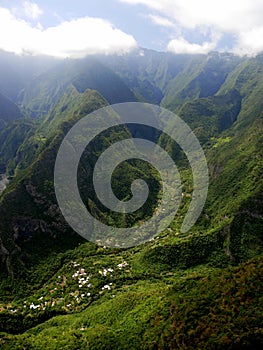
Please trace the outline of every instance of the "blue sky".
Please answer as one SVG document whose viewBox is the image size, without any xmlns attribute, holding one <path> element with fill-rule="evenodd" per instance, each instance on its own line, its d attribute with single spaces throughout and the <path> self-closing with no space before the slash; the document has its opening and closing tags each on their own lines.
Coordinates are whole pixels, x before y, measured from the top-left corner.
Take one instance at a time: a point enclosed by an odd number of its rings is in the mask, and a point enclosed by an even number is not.
<svg viewBox="0 0 263 350">
<path fill-rule="evenodd" d="M 0 0 L 0 48 L 6 51 L 18 53 L 47 54 L 60 57 L 79 57 L 95 53 L 125 53 L 137 47 L 143 47 L 163 51 L 170 51 L 176 53 L 207 53 L 214 50 L 229 51 L 239 54 L 253 55 L 263 51 L 263 24 L 262 20 L 263 0 L 117 0 L 77 0 L 73 1 L 53 0 L 18 0 L 12 1 Z"/>
</svg>

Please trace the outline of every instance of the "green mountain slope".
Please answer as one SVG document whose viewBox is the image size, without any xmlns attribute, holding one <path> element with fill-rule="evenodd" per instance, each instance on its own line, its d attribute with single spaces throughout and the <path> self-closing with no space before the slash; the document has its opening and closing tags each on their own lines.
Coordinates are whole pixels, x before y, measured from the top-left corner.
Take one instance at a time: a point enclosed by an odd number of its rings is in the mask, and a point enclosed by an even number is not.
<svg viewBox="0 0 263 350">
<path fill-rule="evenodd" d="M 16 120 L 2 132 L 0 156 L 3 164 L 14 177 L 0 198 L 0 344 L 3 349 L 33 348 L 106 349 L 255 349 L 263 346 L 262 294 L 263 202 L 262 162 L 263 108 L 262 102 L 263 84 L 262 55 L 252 58 L 241 58 L 226 54 L 194 55 L 174 55 L 140 50 L 126 56 L 95 57 L 77 61 L 64 61 L 34 79 L 20 93 L 20 104 L 38 120 L 26 119 Z M 54 164 L 59 146 L 64 136 L 74 123 L 91 112 L 114 102 L 138 100 L 159 103 L 177 112 L 195 132 L 205 150 L 210 174 L 209 192 L 204 210 L 195 226 L 184 235 L 178 232 L 191 200 L 194 184 L 189 166 L 178 145 L 162 135 L 146 128 L 138 129 L 136 125 L 114 129 L 96 139 L 84 153 L 79 168 L 78 178 L 81 196 L 94 216 L 105 222 L 121 226 L 129 226 L 152 215 L 160 196 L 158 176 L 154 170 L 135 160 L 126 162 L 116 170 L 112 188 L 123 201 L 131 197 L 130 183 L 139 176 L 152 185 L 149 206 L 128 217 L 109 212 L 100 204 L 92 186 L 92 169 L 100 153 L 117 140 L 138 136 L 158 142 L 176 160 L 182 179 L 182 200 L 178 212 L 168 229 L 144 245 L 128 249 L 107 248 L 85 241 L 70 229 L 61 214 L 56 201 L 53 182 Z M 174 129 L 174 120 L 162 120 Z"/>
<path fill-rule="evenodd" d="M 53 349 L 65 348 L 72 349 L 139 349 L 234 349 L 251 349 L 260 348 L 263 343 L 261 305 L 262 307 L 262 260 L 255 259 L 238 267 L 219 270 L 208 269 L 190 270 L 186 273 L 179 273 L 170 269 L 169 273 L 162 272 L 161 276 L 154 272 L 154 265 L 151 272 L 141 273 L 132 257 L 126 253 L 125 260 L 117 253 L 110 255 L 101 252 L 96 254 L 90 250 L 89 257 L 80 258 L 82 253 L 78 252 L 78 260 L 68 261 L 62 268 L 58 268 L 52 279 L 34 298 L 27 297 L 22 304 L 15 302 L 5 311 L 1 325 L 13 332 L 24 330 L 55 314 L 62 314 L 27 331 L 21 335 L 13 336 L 1 333 L 1 345 L 3 349 L 24 347 L 42 349 L 46 347 Z M 78 265 L 87 272 L 91 286 L 83 285 L 73 278 Z M 24 316 L 24 322 L 20 315 L 21 311 Z M 67 259 L 74 258 L 72 254 Z M 105 285 L 110 287 L 105 289 Z"/>
<path fill-rule="evenodd" d="M 24 167 L 20 162 L 17 167 L 21 167 L 22 169 L 11 183 L 0 203 L 1 218 L 3 218 L 0 223 L 1 229 L 1 236 L 3 243 L 1 251 L 2 255 L 2 261 L 6 266 L 9 272 L 13 273 L 13 265 L 12 260 L 22 255 L 19 253 L 20 249 L 14 241 L 20 236 L 29 237 L 35 234 L 40 233 L 44 234 L 51 232 L 48 228 L 48 222 L 52 222 L 51 216 L 57 219 L 52 223 L 56 225 L 62 224 L 62 232 L 63 226 L 57 207 L 51 207 L 55 203 L 53 184 L 53 170 L 57 151 L 65 133 L 75 121 L 81 117 L 81 110 L 78 103 L 82 100 L 82 106 L 85 107 L 85 114 L 105 105 L 106 101 L 97 93 L 89 90 L 86 94 L 82 94 L 67 116 L 60 124 L 57 130 L 43 138 L 37 129 L 33 135 L 28 134 L 20 148 L 23 155 L 21 148 L 25 148 L 25 156 L 19 160 L 25 161 Z M 37 147 L 30 148 L 35 140 Z M 22 207 L 20 203 L 24 203 Z M 27 150 L 30 150 L 29 155 Z M 14 171 L 18 170 L 15 167 Z M 55 227 L 52 231 L 55 232 Z"/>
<path fill-rule="evenodd" d="M 107 57 L 99 56 L 98 59 L 105 65 L 109 67 L 121 77 L 125 82 L 134 92 L 139 99 L 151 103 L 160 104 L 165 94 L 170 81 L 176 76 L 177 76 L 187 63 L 195 59 L 189 55 L 175 55 L 164 53 L 160 53 L 150 50 L 141 49 L 125 56 L 113 56 Z"/>
<path fill-rule="evenodd" d="M 134 95 L 118 75 L 93 58 L 89 58 L 78 61 L 73 60 L 63 61 L 54 68 L 38 76 L 30 82 L 20 94 L 19 98 L 19 102 L 28 112 L 33 117 L 42 117 L 49 113 L 52 108 L 57 104 L 69 86 L 72 85 L 81 93 L 89 89 L 97 90 L 110 104 L 128 101 L 137 101 Z"/>
<path fill-rule="evenodd" d="M 246 61 L 237 66 L 235 70 L 229 75 L 225 82 L 220 89 L 218 93 L 223 94 L 227 92 L 232 89 L 234 89 L 238 91 L 242 97 L 242 108 L 239 115 L 240 123 L 240 127 L 243 128 L 247 127 L 251 121 L 256 117 L 262 117 L 263 103 L 261 98 L 263 91 L 263 55 L 261 54 L 256 57 Z"/>
<path fill-rule="evenodd" d="M 17 129 L 17 125 L 22 124 L 23 116 L 18 106 L 5 96 L 0 93 L 0 166 L 1 172 L 4 172 L 8 162 L 11 161 L 15 154 L 15 150 L 18 146 L 21 141 L 21 137 L 14 137 L 11 135 L 15 135 L 16 131 L 13 129 Z"/>
<path fill-rule="evenodd" d="M 0 94 L 0 132 L 9 124 L 15 120 L 21 118 L 22 116 L 22 114 L 18 107 L 10 100 L 6 97 L 4 95 Z"/>
<path fill-rule="evenodd" d="M 232 55 L 226 54 L 211 53 L 208 55 L 194 55 L 191 61 L 186 64 L 184 68 L 170 83 L 162 103 L 163 106 L 169 109 L 177 110 L 184 102 L 198 98 L 202 98 L 215 95 L 221 87 L 225 80 L 235 67 L 239 64 L 242 59 Z"/>
<path fill-rule="evenodd" d="M 13 161 L 15 165 L 13 171 L 16 176 L 7 189 L 0 203 L 0 212 L 3 219 L 0 223 L 1 236 L 3 241 L 2 253 L 4 262 L 9 273 L 19 275 L 20 271 L 18 265 L 24 270 L 24 266 L 26 259 L 31 263 L 35 256 L 34 252 L 28 251 L 31 247 L 21 249 L 25 241 L 29 240 L 33 237 L 44 235 L 50 242 L 43 251 L 43 254 L 48 254 L 57 240 L 59 242 L 64 238 L 66 246 L 72 244 L 72 239 L 78 243 L 81 239 L 75 235 L 68 226 L 61 214 L 56 201 L 54 190 L 53 177 L 56 155 L 63 137 L 74 123 L 91 112 L 108 104 L 97 91 L 89 90 L 83 93 L 78 93 L 74 87 L 70 87 L 55 108 L 39 127 L 32 133 L 28 135 L 23 143 L 19 148 Z M 85 161 L 85 155 L 80 166 L 80 192 L 85 197 L 90 210 L 96 213 L 96 207 L 99 202 L 93 192 L 91 168 L 99 154 L 111 144 L 114 140 L 130 138 L 128 128 L 119 128 L 99 137 L 93 144 L 92 148 L 85 153 L 92 157 Z M 143 165 L 138 167 L 137 163 L 127 162 L 116 173 L 117 180 L 113 186 L 121 198 L 129 196 L 130 190 L 127 184 L 132 183 L 134 178 L 144 178 L 147 182 L 152 183 L 153 193 L 150 197 L 159 191 L 158 183 L 153 176 L 153 171 L 145 171 Z M 127 219 L 130 225 L 136 221 L 141 220 L 145 214 L 151 215 L 151 206 L 147 205 L 133 214 Z M 103 219 L 111 220 L 119 225 L 124 223 L 122 217 L 112 216 L 102 209 L 101 214 Z M 38 244 L 42 245 L 42 241 L 37 239 L 35 243 L 35 249 Z M 90 178 L 86 178 L 83 174 L 90 174 Z M 67 108 L 63 107 L 66 100 Z M 63 244 L 60 249 L 65 249 Z"/>
<path fill-rule="evenodd" d="M 60 60 L 47 56 L 38 56 L 22 55 L 18 55 L 10 53 L 0 50 L 0 74 L 1 78 L 0 85 L 0 93 L 6 96 L 14 102 L 18 104 L 18 96 L 20 92 L 33 78 L 35 76 L 39 75 L 57 64 Z"/>
<path fill-rule="evenodd" d="M 17 165 L 26 157 L 30 155 L 23 152 L 20 155 L 20 148 L 24 142 L 26 138 L 30 135 L 34 135 L 36 127 L 35 123 L 32 120 L 23 118 L 16 121 L 11 124 L 3 130 L 0 134 L 0 163 L 2 168 L 6 171 L 8 175 L 13 175 Z"/>
<path fill-rule="evenodd" d="M 215 96 L 204 98 L 196 99 L 190 102 L 185 103 L 178 112 L 179 116 L 190 125 L 192 129 L 202 144 L 208 141 L 213 137 L 219 135 L 222 131 L 231 127 L 237 119 L 241 109 L 241 101 L 242 99 L 240 95 L 236 90 L 232 90 L 225 95 Z"/>
</svg>

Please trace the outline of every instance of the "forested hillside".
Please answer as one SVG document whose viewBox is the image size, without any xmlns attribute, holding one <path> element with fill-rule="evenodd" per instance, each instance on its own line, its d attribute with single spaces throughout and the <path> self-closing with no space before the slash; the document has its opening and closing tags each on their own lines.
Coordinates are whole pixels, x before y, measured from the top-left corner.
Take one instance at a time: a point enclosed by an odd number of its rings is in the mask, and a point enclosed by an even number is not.
<svg viewBox="0 0 263 350">
<path fill-rule="evenodd" d="M 213 52 L 207 55 L 178 55 L 138 49 L 127 55 L 91 56 L 77 60 L 58 60 L 46 58 L 6 58 L 6 54 L 0 52 L 0 67 L 4 70 L 8 85 L 0 84 L 0 170 L 9 177 L 10 182 L 0 197 L 0 344 L 2 349 L 61 349 L 256 349 L 263 345 L 262 311 L 263 183 L 262 179 L 263 119 L 263 54 L 251 58 Z M 181 233 L 180 228 L 193 196 L 194 185 L 190 166 L 181 148 L 166 134 L 144 127 L 126 125 L 113 128 L 99 136 L 84 153 L 78 170 L 78 183 L 87 208 L 94 217 L 115 227 L 131 226 L 142 223 L 154 213 L 162 195 L 160 177 L 154 167 L 133 159 L 125 162 L 116 169 L 111 183 L 119 199 L 126 201 L 131 197 L 130 183 L 139 178 L 145 180 L 150 187 L 150 195 L 146 205 L 131 215 L 112 213 L 103 207 L 94 193 L 92 182 L 92 170 L 101 153 L 115 142 L 136 136 L 153 141 L 165 149 L 178 166 L 182 181 L 182 198 L 178 211 L 168 228 L 145 244 L 127 249 L 111 248 L 86 241 L 70 228 L 60 212 L 54 189 L 54 169 L 57 153 L 62 140 L 73 125 L 91 112 L 112 104 L 137 101 L 159 105 L 177 114 L 190 126 L 203 148 L 207 159 L 209 171 L 209 189 L 205 207 L 197 222 L 189 232 Z M 177 121 L 164 119 L 160 121 L 169 131 L 174 129 Z M 19 77 L 16 84 L 13 76 Z"/>
</svg>

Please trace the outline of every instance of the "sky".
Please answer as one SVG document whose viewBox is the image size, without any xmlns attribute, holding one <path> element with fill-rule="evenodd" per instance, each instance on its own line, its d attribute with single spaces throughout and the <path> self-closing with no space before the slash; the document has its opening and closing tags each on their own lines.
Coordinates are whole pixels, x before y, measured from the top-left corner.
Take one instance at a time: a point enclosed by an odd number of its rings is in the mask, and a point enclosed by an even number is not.
<svg viewBox="0 0 263 350">
<path fill-rule="evenodd" d="M 256 55 L 263 50 L 263 0 L 97 0 L 76 0 L 72 1 L 62 0 L 16 0 L 12 1 L 0 0 L 0 49 L 18 54 L 50 55 L 63 58 L 68 57 L 77 58 L 96 53 L 113 54 L 124 54 L 139 47 L 176 53 L 206 54 L 211 51 L 230 52 L 240 55 Z"/>
</svg>

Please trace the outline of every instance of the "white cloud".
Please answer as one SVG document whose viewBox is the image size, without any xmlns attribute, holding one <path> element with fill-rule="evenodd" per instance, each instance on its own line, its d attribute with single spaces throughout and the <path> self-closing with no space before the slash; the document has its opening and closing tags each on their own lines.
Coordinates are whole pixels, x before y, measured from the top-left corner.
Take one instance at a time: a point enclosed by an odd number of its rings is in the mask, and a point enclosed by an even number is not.
<svg viewBox="0 0 263 350">
<path fill-rule="evenodd" d="M 236 40 L 235 51 L 243 51 L 251 54 L 256 53 L 262 50 L 262 46 L 259 41 L 260 33 L 262 39 L 262 24 L 263 0 L 173 0 L 118 0 L 121 2 L 132 4 L 142 4 L 156 11 L 157 15 L 165 16 L 168 20 L 173 22 L 185 29 L 198 31 L 207 28 L 211 31 L 219 32 L 232 35 Z"/>
<path fill-rule="evenodd" d="M 121 2 L 131 4 L 133 5 L 142 4 L 154 9 L 158 10 L 162 10 L 163 8 L 162 2 L 166 2 L 166 0 L 162 1 L 158 0 L 118 0 Z"/>
<path fill-rule="evenodd" d="M 124 53 L 129 51 L 137 46 L 135 39 L 131 36 L 114 27 L 111 23 L 105 20 L 97 18 L 91 18 L 87 17 L 61 23 L 57 26 L 44 29 L 39 25 L 35 27 L 23 20 L 17 19 L 9 10 L 0 7 L 0 32 L 6 34 L 0 36 L 0 49 L 19 54 L 27 53 L 36 54 L 44 54 L 59 57 L 83 57 L 88 54 L 103 53 L 107 54 L 116 53 Z"/>
<path fill-rule="evenodd" d="M 40 16 L 43 12 L 39 6 L 35 3 L 30 1 L 24 1 L 23 4 L 23 9 L 25 14 L 28 18 L 35 19 L 39 18 Z"/>
<path fill-rule="evenodd" d="M 234 52 L 240 55 L 248 55 L 252 53 L 257 53 L 263 51 L 263 26 L 260 26 L 262 27 L 252 29 L 252 30 L 246 32 L 242 32 L 239 36 L 238 42 L 236 46 L 234 48 Z"/>
<path fill-rule="evenodd" d="M 167 28 L 171 27 L 171 28 L 175 27 L 175 25 L 172 21 L 165 17 L 156 15 L 149 15 L 149 17 L 152 21 L 154 23 L 160 26 L 167 27 Z"/>
<path fill-rule="evenodd" d="M 171 40 L 168 46 L 167 50 L 174 53 L 196 54 L 206 54 L 215 49 L 216 47 L 216 43 L 214 42 L 204 42 L 201 46 L 200 44 L 190 43 L 183 38 L 181 36 L 179 39 L 175 39 Z"/>
</svg>

